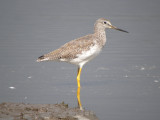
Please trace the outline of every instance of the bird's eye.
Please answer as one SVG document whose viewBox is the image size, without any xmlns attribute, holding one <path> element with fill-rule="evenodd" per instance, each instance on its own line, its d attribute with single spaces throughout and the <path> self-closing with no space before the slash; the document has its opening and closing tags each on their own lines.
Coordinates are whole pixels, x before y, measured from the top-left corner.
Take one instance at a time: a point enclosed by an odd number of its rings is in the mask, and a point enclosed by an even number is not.
<svg viewBox="0 0 160 120">
<path fill-rule="evenodd" d="M 107 22 L 104 22 L 104 24 L 107 24 Z"/>
</svg>

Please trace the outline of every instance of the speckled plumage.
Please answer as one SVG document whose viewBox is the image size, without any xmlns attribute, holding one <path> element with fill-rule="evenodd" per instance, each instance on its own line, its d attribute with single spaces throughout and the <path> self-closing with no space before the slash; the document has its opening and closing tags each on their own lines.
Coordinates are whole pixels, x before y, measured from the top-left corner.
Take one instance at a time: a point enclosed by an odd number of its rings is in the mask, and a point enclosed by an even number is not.
<svg viewBox="0 0 160 120">
<path fill-rule="evenodd" d="M 63 61 L 78 65 L 81 67 L 86 63 L 92 59 L 97 55 L 98 55 L 105 44 L 106 42 L 106 34 L 105 30 L 106 28 L 110 28 L 118 30 L 124 32 L 128 32 L 121 29 L 115 27 L 111 25 L 110 21 L 106 19 L 102 18 L 100 18 L 95 22 L 94 29 L 94 33 L 92 34 L 87 35 L 76 39 L 69 42 L 65 44 L 59 48 L 47 54 L 43 55 L 38 58 L 37 62 L 46 61 Z"/>
<path fill-rule="evenodd" d="M 84 64 L 90 60 L 92 60 L 88 58 L 92 58 L 90 57 L 95 56 L 99 53 L 104 45 L 105 45 L 106 39 L 105 28 L 103 26 L 103 21 L 106 21 L 106 19 L 101 18 L 97 20 L 94 27 L 94 33 L 92 34 L 87 35 L 71 41 L 65 44 L 59 48 L 49 53 L 39 57 L 37 61 L 39 62 L 42 61 L 64 61 L 75 64 L 79 65 L 80 64 L 79 62 L 83 62 L 83 60 L 79 61 L 78 63 L 76 62 L 72 62 L 75 60 L 82 54 L 84 54 L 88 51 L 94 47 L 96 48 L 98 52 L 95 51 L 95 52 L 96 55 L 94 55 L 94 53 L 91 53 L 91 55 L 86 56 L 85 60 L 86 62 Z M 95 47 L 96 46 L 98 47 Z"/>
</svg>

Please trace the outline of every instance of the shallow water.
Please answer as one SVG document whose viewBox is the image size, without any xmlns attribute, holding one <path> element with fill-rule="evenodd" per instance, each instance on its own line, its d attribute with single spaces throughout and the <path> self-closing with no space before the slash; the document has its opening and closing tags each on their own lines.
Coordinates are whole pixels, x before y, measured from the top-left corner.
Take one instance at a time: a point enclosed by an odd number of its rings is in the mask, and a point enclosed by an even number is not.
<svg viewBox="0 0 160 120">
<path fill-rule="evenodd" d="M 71 40 L 93 32 L 93 23 L 100 17 L 104 17 L 110 20 L 112 24 L 130 32 L 129 34 L 113 30 L 107 30 L 107 36 L 108 40 L 106 45 L 101 54 L 95 59 L 85 65 L 82 71 L 81 82 L 81 102 L 84 107 L 95 112 L 99 119 L 104 120 L 138 120 L 142 119 L 149 120 L 159 120 L 160 104 L 160 53 L 160 39 L 159 35 L 160 31 L 160 13 L 159 4 L 156 0 L 152 1 L 140 0 L 131 1 L 127 0 L 98 1 L 88 0 L 83 2 L 81 1 L 69 1 L 59 0 L 51 1 L 37 0 L 33 1 L 15 0 L 0 0 L 0 16 L 1 14 L 0 24 L 0 102 L 14 102 L 37 103 L 59 103 L 63 101 L 73 107 L 77 106 L 76 91 L 77 87 L 76 78 L 77 67 L 73 65 L 65 63 L 51 62 L 36 63 L 35 60 L 41 55 L 49 52 L 57 48 L 67 42 Z"/>
</svg>

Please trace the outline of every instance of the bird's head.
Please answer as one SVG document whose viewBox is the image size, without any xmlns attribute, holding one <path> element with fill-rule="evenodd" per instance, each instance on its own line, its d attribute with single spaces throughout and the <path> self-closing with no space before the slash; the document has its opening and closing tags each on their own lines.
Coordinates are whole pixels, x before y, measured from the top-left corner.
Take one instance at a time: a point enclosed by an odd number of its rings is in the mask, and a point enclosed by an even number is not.
<svg viewBox="0 0 160 120">
<path fill-rule="evenodd" d="M 101 18 L 97 20 L 95 24 L 95 30 L 96 28 L 100 29 L 98 28 L 103 29 L 104 29 L 108 28 L 117 30 L 128 33 L 127 31 L 123 30 L 112 25 L 110 21 L 106 19 L 102 18 Z"/>
</svg>

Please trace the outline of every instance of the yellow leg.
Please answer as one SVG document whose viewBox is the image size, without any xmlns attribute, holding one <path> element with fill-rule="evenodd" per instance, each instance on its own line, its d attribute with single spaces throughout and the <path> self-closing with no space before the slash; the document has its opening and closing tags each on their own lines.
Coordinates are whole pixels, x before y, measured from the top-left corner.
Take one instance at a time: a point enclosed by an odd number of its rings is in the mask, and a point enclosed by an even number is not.
<svg viewBox="0 0 160 120">
<path fill-rule="evenodd" d="M 77 97 L 78 105 L 81 111 L 82 110 L 83 110 L 80 99 L 80 77 L 82 68 L 78 68 L 77 79 L 77 87 L 78 85 L 77 92 Z"/>
<path fill-rule="evenodd" d="M 80 87 L 80 77 L 82 68 L 78 68 L 77 77 L 77 86 Z"/>
</svg>

